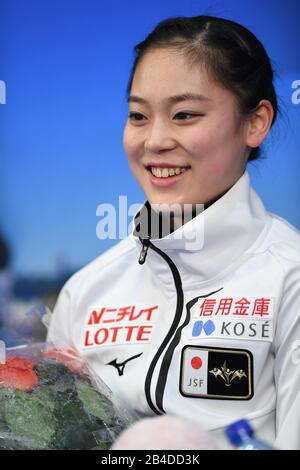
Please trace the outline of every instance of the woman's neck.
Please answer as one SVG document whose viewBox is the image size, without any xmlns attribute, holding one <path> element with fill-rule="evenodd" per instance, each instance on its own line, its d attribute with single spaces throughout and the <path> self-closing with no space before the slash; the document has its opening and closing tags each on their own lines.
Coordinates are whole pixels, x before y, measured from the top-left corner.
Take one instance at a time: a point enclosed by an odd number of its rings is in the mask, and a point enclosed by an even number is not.
<svg viewBox="0 0 300 470">
<path fill-rule="evenodd" d="M 198 204 L 192 205 L 192 209 L 188 211 L 184 210 L 178 215 L 171 212 L 170 217 L 170 234 L 174 231 L 179 228 L 187 222 L 192 219 L 199 215 L 199 214 L 205 210 L 225 194 L 226 190 L 225 192 L 210 200 L 204 204 Z"/>
</svg>

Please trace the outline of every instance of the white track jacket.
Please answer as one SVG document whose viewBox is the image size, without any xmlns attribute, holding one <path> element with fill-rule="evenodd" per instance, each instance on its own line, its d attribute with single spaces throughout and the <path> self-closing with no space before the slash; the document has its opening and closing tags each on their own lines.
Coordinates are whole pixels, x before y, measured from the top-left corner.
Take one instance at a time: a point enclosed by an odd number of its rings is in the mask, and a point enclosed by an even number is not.
<svg viewBox="0 0 300 470">
<path fill-rule="evenodd" d="M 285 220 L 267 211 L 250 184 L 249 175 L 246 170 L 238 181 L 218 200 L 201 213 L 172 233 L 160 238 L 152 239 L 137 236 L 136 214 L 131 234 L 70 278 L 61 292 L 53 314 L 47 338 L 57 345 L 75 348 L 95 372 L 108 386 L 128 410 L 138 417 L 153 415 L 170 414 L 196 421 L 205 429 L 221 437 L 226 425 L 242 417 L 249 419 L 256 430 L 258 436 L 283 449 L 300 449 L 300 233 Z"/>
</svg>

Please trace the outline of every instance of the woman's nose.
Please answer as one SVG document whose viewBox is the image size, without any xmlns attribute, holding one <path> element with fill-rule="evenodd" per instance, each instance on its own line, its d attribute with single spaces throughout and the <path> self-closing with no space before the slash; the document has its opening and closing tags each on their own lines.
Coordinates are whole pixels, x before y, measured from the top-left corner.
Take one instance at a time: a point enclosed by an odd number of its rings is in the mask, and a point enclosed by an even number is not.
<svg viewBox="0 0 300 470">
<path fill-rule="evenodd" d="M 145 138 L 144 145 L 146 151 L 154 153 L 161 152 L 159 151 L 173 149 L 176 145 L 174 138 L 171 134 L 171 132 L 168 125 L 165 124 L 161 121 L 157 121 L 152 123 L 147 130 L 147 134 Z"/>
</svg>

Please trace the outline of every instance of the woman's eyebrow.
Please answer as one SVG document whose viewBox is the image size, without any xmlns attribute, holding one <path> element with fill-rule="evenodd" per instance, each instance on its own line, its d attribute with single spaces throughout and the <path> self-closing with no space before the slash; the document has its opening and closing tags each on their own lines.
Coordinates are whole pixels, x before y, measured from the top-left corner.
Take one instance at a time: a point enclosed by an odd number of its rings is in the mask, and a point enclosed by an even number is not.
<svg viewBox="0 0 300 470">
<path fill-rule="evenodd" d="M 208 97 L 201 94 L 197 94 L 188 92 L 182 94 L 171 96 L 165 99 L 164 101 L 165 101 L 172 104 L 177 103 L 188 100 L 207 101 L 213 101 Z M 147 100 L 136 95 L 130 95 L 127 100 L 128 104 L 130 102 L 134 102 L 148 104 Z"/>
</svg>

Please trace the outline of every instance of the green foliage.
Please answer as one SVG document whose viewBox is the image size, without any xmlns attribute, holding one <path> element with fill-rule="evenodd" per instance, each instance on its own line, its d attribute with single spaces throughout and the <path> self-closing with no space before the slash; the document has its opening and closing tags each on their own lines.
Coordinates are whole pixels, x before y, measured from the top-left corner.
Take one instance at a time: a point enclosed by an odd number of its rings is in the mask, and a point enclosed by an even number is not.
<svg viewBox="0 0 300 470">
<path fill-rule="evenodd" d="M 49 399 L 43 400 L 32 392 L 33 393 L 28 393 L 17 390 L 14 390 L 13 397 L 6 401 L 4 406 L 5 412 L 5 420 L 10 431 L 19 438 L 23 438 L 26 441 L 30 441 L 38 447 L 47 447 L 50 443 L 55 433 L 55 429 L 51 412 L 51 404 L 49 403 Z"/>
<path fill-rule="evenodd" d="M 41 361 L 35 365 L 34 370 L 38 377 L 38 385 L 32 392 L 25 392 L 7 387 L 0 386 L 0 449 L 107 449 L 112 445 L 113 439 L 121 430 L 121 425 L 111 401 L 92 387 L 88 379 L 80 376 L 76 373 L 72 372 L 61 362 L 51 359 Z"/>
</svg>

